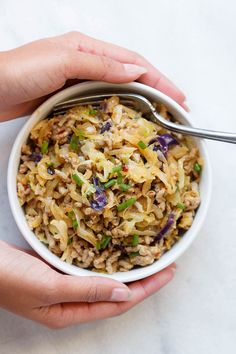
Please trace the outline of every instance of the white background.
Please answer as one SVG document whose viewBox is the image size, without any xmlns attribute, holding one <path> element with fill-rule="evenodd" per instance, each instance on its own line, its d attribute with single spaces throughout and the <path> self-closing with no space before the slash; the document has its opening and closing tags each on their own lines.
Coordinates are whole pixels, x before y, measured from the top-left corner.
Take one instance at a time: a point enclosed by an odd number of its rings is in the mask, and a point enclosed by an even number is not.
<svg viewBox="0 0 236 354">
<path fill-rule="evenodd" d="M 3 311 L 0 312 L 0 354 L 32 353 L 69 354 L 79 353 L 124 354 L 134 353 L 187 354 L 230 354 L 236 352 L 236 216 L 236 145 L 210 142 L 209 147 L 212 162 L 214 183 L 213 196 L 209 213 L 201 233 L 190 249 L 178 262 L 178 270 L 172 283 L 137 307 L 120 317 L 82 326 L 77 326 L 58 331 L 53 331 Z M 41 37 L 55 35 L 71 30 L 78 30 L 101 39 L 114 42 L 143 54 L 185 91 L 194 119 L 200 127 L 236 131 L 235 101 L 236 97 L 236 48 L 235 44 L 236 26 L 236 4 L 234 0 L 155 0 L 121 0 L 117 1 L 75 0 L 42 0 L 38 1 L 22 0 L 0 0 L 0 50 L 6 50 Z M 9 153 L 15 137 L 25 119 L 18 119 L 17 121 L 0 124 L 0 237 L 20 245 L 25 245 L 12 218 L 8 203 L 6 188 L 6 171 Z"/>
</svg>

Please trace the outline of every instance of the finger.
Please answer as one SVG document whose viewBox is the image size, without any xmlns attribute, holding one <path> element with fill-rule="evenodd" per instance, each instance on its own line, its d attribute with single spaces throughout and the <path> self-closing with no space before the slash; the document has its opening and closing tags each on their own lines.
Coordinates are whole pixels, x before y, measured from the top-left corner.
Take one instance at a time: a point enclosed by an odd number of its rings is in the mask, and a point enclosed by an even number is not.
<svg viewBox="0 0 236 354">
<path fill-rule="evenodd" d="M 120 282 L 107 278 L 92 276 L 87 277 L 63 275 L 58 275 L 54 285 L 54 290 L 49 293 L 46 300 L 48 305 L 50 304 L 72 302 L 87 302 L 110 301 L 126 301 L 131 297 L 131 292 L 128 287 L 124 284 Z"/>
<path fill-rule="evenodd" d="M 100 56 L 104 56 L 113 59 L 122 63 L 128 63 L 137 65 L 143 67 L 147 68 L 147 73 L 141 76 L 138 81 L 148 85 L 157 89 L 166 94 L 175 100 L 180 104 L 185 101 L 186 98 L 183 92 L 172 82 L 163 74 L 150 63 L 146 59 L 140 55 L 134 52 L 116 45 L 102 41 L 94 39 L 90 37 L 83 34 L 75 32 L 64 35 L 68 38 L 69 36 L 74 46 L 76 45 L 79 50 L 85 53 L 92 53 Z"/>
<path fill-rule="evenodd" d="M 147 71 L 146 69 L 140 66 L 134 64 L 126 63 L 121 63 L 115 60 L 105 56 L 101 56 L 88 53 L 84 53 L 77 51 L 69 51 L 65 65 L 65 78 L 68 79 L 86 79 L 97 80 L 115 83 L 123 83 L 133 81 L 135 80 Z"/>
<path fill-rule="evenodd" d="M 86 303 L 70 303 L 58 304 L 47 307 L 43 307 L 34 312 L 34 318 L 40 322 L 45 323 L 50 327 L 55 328 L 60 328 L 75 324 L 83 323 L 119 315 L 125 312 L 144 300 L 144 299 L 158 291 L 172 279 L 174 275 L 175 263 L 160 272 L 142 280 L 133 283 L 129 285 L 132 295 L 131 300 L 124 302 L 108 302 Z"/>
</svg>

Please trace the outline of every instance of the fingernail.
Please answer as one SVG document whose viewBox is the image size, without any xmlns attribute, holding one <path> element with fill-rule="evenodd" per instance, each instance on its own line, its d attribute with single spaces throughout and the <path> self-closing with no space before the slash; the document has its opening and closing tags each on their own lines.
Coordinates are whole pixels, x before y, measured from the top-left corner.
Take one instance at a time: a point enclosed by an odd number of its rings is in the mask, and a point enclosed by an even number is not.
<svg viewBox="0 0 236 354">
<path fill-rule="evenodd" d="M 123 64 L 125 70 L 128 74 L 133 75 L 140 76 L 148 71 L 147 70 L 145 67 L 143 67 L 139 66 L 134 64 Z"/>
<path fill-rule="evenodd" d="M 117 302 L 126 301 L 130 300 L 131 296 L 131 291 L 129 289 L 121 288 L 116 288 L 114 289 L 113 289 L 110 300 L 111 301 Z"/>
</svg>

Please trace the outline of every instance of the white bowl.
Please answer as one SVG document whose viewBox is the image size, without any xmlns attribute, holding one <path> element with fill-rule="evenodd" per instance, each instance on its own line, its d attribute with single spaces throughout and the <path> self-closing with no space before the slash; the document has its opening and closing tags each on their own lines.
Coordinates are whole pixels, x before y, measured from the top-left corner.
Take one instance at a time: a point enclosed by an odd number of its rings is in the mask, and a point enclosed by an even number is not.
<svg viewBox="0 0 236 354">
<path fill-rule="evenodd" d="M 207 214 L 210 199 L 212 184 L 210 163 L 205 143 L 204 141 L 197 139 L 196 142 L 204 159 L 205 163 L 201 176 L 200 186 L 201 202 L 191 227 L 175 245 L 158 260 L 151 265 L 125 272 L 117 272 L 111 275 L 93 272 L 89 270 L 82 269 L 74 265 L 71 265 L 63 261 L 51 252 L 43 243 L 39 241 L 35 235 L 28 227 L 23 210 L 18 201 L 16 185 L 16 179 L 20 158 L 22 144 L 26 142 L 31 130 L 37 122 L 44 118 L 48 115 L 55 104 L 62 101 L 76 96 L 94 93 L 119 92 L 129 92 L 138 93 L 147 97 L 152 101 L 158 101 L 164 103 L 177 120 L 185 124 L 190 124 L 189 114 L 184 111 L 177 103 L 167 96 L 155 89 L 139 83 L 120 84 L 110 84 L 102 82 L 86 82 L 64 89 L 47 100 L 37 109 L 34 112 L 20 131 L 14 143 L 9 160 L 8 171 L 8 192 L 11 209 L 16 222 L 23 236 L 33 249 L 44 259 L 50 264 L 65 273 L 80 276 L 87 276 L 91 275 L 104 276 L 124 282 L 128 282 L 144 278 L 161 270 L 169 265 L 177 259 L 191 244 L 198 234 Z"/>
</svg>

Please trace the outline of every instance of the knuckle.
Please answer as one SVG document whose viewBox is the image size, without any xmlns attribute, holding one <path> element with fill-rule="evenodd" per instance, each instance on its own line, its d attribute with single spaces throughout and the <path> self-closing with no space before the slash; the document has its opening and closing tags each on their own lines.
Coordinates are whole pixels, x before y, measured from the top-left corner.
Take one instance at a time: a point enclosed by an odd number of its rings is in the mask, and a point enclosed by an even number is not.
<svg viewBox="0 0 236 354">
<path fill-rule="evenodd" d="M 66 33 L 65 36 L 66 37 L 68 37 L 70 39 L 76 39 L 74 40 L 80 39 L 80 38 L 82 34 L 78 31 L 70 31 Z"/>
<path fill-rule="evenodd" d="M 63 59 L 63 72 L 65 76 L 66 77 L 70 77 L 73 73 L 73 69 L 77 60 L 78 60 L 78 56 L 76 54 L 74 50 L 67 50 L 64 52 Z"/>
<path fill-rule="evenodd" d="M 116 68 L 116 62 L 108 57 L 102 56 L 100 58 L 102 70 L 101 71 L 101 75 L 100 79 L 103 80 L 105 80 L 107 76 L 108 73 L 113 72 Z"/>
<path fill-rule="evenodd" d="M 86 295 L 86 301 L 91 302 L 95 302 L 101 299 L 101 295 L 97 285 L 95 284 L 94 284 L 90 286 L 88 291 Z"/>
</svg>

